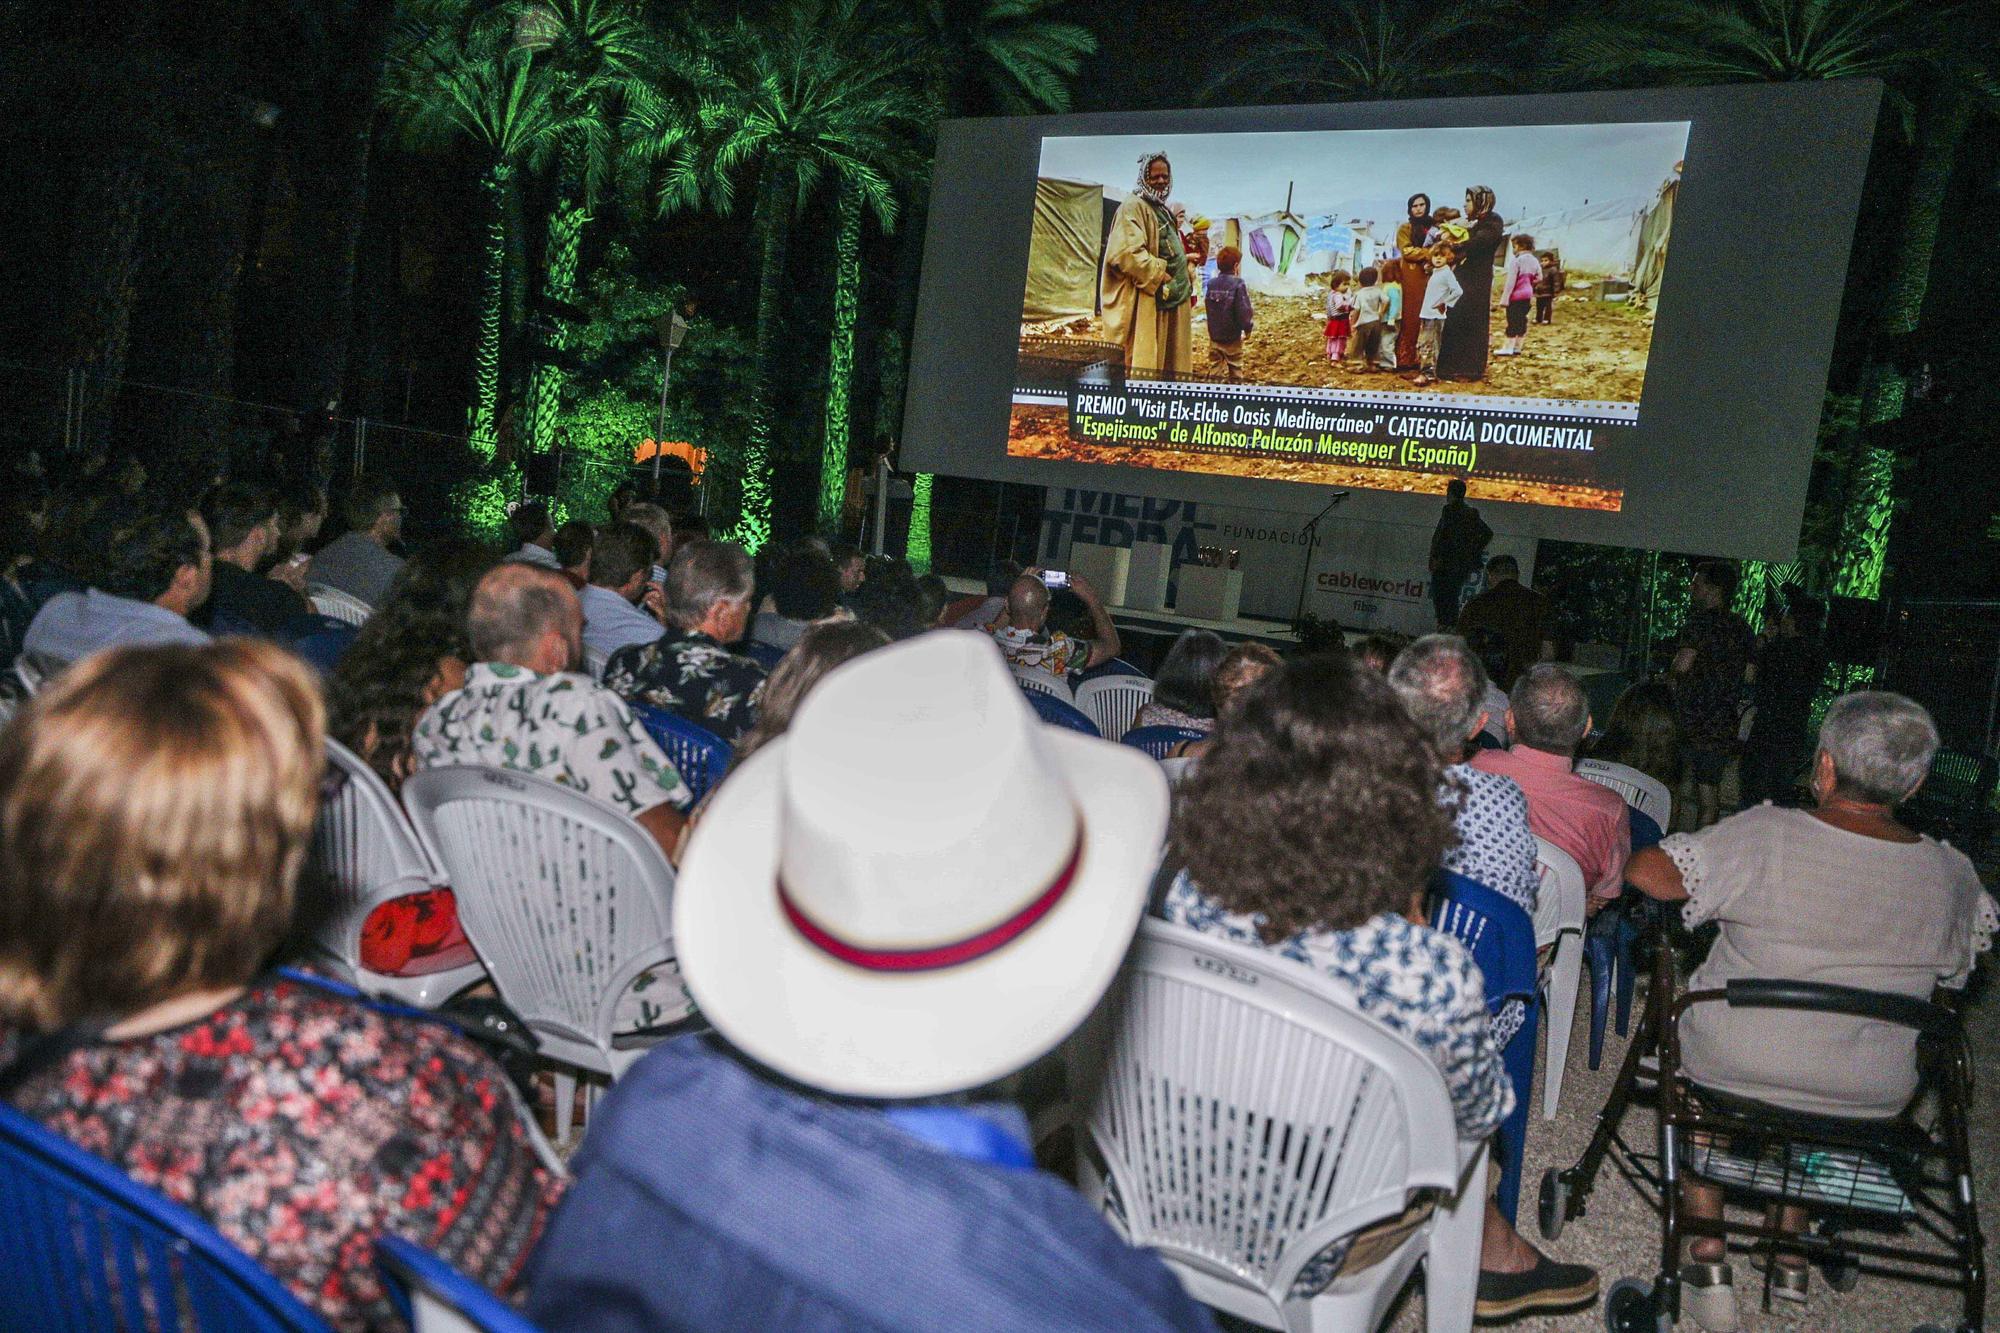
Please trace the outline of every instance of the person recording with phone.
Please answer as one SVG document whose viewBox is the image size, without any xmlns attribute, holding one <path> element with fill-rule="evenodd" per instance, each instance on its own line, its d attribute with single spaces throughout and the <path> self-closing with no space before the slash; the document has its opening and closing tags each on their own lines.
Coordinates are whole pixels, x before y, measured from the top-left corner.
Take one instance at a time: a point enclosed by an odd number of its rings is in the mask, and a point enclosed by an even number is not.
<svg viewBox="0 0 2000 1333">
<path fill-rule="evenodd" d="M 992 635 L 1012 668 L 1042 671 L 1067 686 L 1069 676 L 1116 658 L 1121 649 L 1119 634 L 1095 589 L 1085 577 L 1064 571 L 1031 569 L 1023 573 L 1009 589 L 1005 616 L 993 626 Z M 1066 586 L 1082 601 L 1091 619 L 1092 629 L 1089 639 L 1074 638 L 1060 630 L 1047 629 L 1052 589 Z"/>
</svg>

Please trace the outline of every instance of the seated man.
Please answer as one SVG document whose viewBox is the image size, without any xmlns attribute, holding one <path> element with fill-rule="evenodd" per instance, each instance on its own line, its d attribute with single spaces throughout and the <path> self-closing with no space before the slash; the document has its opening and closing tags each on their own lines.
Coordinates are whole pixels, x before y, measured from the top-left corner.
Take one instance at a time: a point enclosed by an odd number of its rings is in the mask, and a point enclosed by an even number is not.
<svg viewBox="0 0 2000 1333">
<path fill-rule="evenodd" d="M 1520 583 L 1519 565 L 1514 555 L 1493 556 L 1484 570 L 1484 589 L 1460 610 L 1456 630 L 1470 640 L 1476 630 L 1490 630 L 1499 636 L 1505 655 L 1505 666 L 1499 679 L 1513 682 L 1536 662 L 1553 659 L 1552 614 L 1548 597 Z"/>
<path fill-rule="evenodd" d="M 86 589 L 55 594 L 34 616 L 23 639 L 22 655 L 43 668 L 60 668 L 103 648 L 134 644 L 207 643 L 210 636 L 187 619 L 208 597 L 211 579 L 211 556 L 207 528 L 199 514 L 175 508 L 163 508 L 135 498 L 120 496 L 107 500 L 95 519 L 100 536 Z"/>
<path fill-rule="evenodd" d="M 674 554 L 665 586 L 667 631 L 648 645 L 626 648 L 612 656 L 603 683 L 626 700 L 660 708 L 708 730 L 733 746 L 752 727 L 766 672 L 755 661 L 732 653 L 726 646 L 740 639 L 748 622 L 753 583 L 751 561 L 739 546 L 708 540 L 686 542 Z"/>
<path fill-rule="evenodd" d="M 653 536 L 657 547 L 649 577 L 654 583 L 664 586 L 667 567 L 676 548 L 675 524 L 665 509 L 651 502 L 640 501 L 628 505 L 619 516 L 622 521 L 635 523 Z"/>
<path fill-rule="evenodd" d="M 629 646 L 654 642 L 662 632 L 661 620 L 638 605 L 642 598 L 652 605 L 659 601 L 649 582 L 655 543 L 652 535 L 631 522 L 616 522 L 599 529 L 592 542 L 590 580 L 578 593 L 584 617 L 583 642 L 607 657 Z"/>
<path fill-rule="evenodd" d="M 1117 630 L 1091 583 L 1080 575 L 1072 575 L 1069 587 L 1083 601 L 1092 621 L 1092 636 L 1087 640 L 1074 639 L 1062 632 L 1046 630 L 1051 595 L 1038 570 L 1030 570 L 1016 579 L 1009 591 L 1006 616 L 991 631 L 1011 667 L 1042 671 L 1058 682 L 1067 684 L 1069 675 L 1099 665 L 1117 656 L 1122 647 Z"/>
<path fill-rule="evenodd" d="M 1529 823 L 1534 832 L 1574 858 L 1583 872 L 1593 911 L 1620 894 L 1625 866 L 1631 850 L 1627 803 L 1616 792 L 1572 773 L 1576 751 L 1590 728 L 1589 704 L 1581 683 L 1557 666 L 1545 663 L 1529 668 L 1511 694 L 1506 726 L 1515 743 L 1507 750 L 1482 750 L 1472 761 L 1473 768 L 1515 779 L 1527 797 Z"/>
<path fill-rule="evenodd" d="M 553 547 L 558 564 L 573 587 L 579 590 L 587 585 L 596 530 L 588 523 L 572 520 L 556 530 L 553 539 Z"/>
<path fill-rule="evenodd" d="M 319 550 L 312 558 L 307 580 L 345 593 L 372 607 L 381 605 L 404 561 L 388 548 L 400 538 L 404 508 L 394 484 L 379 480 L 362 480 L 347 499 L 346 516 L 352 529 Z"/>
<path fill-rule="evenodd" d="M 771 609 L 757 613 L 749 637 L 779 651 L 790 651 L 812 622 L 834 615 L 840 608 L 841 586 L 839 574 L 828 555 L 815 543 L 798 543 L 778 553 L 771 566 Z"/>
<path fill-rule="evenodd" d="M 462 687 L 444 695 L 417 721 L 410 744 L 414 765 L 419 770 L 457 764 L 489 765 L 527 773 L 576 789 L 636 819 L 671 856 L 685 821 L 681 812 L 693 799 L 680 775 L 619 698 L 574 671 L 580 657 L 581 612 L 575 595 L 559 572 L 508 561 L 489 571 L 476 585 L 467 613 L 468 642 L 474 656 Z"/>
<path fill-rule="evenodd" d="M 518 545 L 505 559 L 536 565 L 543 568 L 556 569 L 561 567 L 554 550 L 554 532 L 547 504 L 539 501 L 528 501 L 517 506 L 507 517 L 508 530 Z"/>
<path fill-rule="evenodd" d="M 992 653 L 964 635 L 931 635 L 870 653 L 831 672 L 804 700 L 788 728 L 722 785 L 691 839 L 675 898 L 675 935 L 688 982 L 718 1035 L 687 1036 L 652 1051 L 619 1080 L 594 1115 L 565 1204 L 530 1267 L 531 1317 L 555 1333 L 621 1329 L 1210 1329 L 1211 1321 L 1154 1255 L 1127 1246 L 1067 1185 L 1035 1168 L 1018 1108 L 971 1096 L 1043 1055 L 1091 1011 L 1117 971 L 1143 908 L 1148 874 L 1166 824 L 1167 786 L 1144 754 L 1066 733 L 1039 731 Z M 927 847 L 913 858 L 903 823 L 926 830 Z"/>
<path fill-rule="evenodd" d="M 270 490 L 244 483 L 230 483 L 218 489 L 202 507 L 213 547 L 211 590 L 205 608 L 208 626 L 217 633 L 246 632 L 276 634 L 310 610 L 303 596 L 285 583 L 257 572 L 279 541 L 277 497 Z"/>
</svg>

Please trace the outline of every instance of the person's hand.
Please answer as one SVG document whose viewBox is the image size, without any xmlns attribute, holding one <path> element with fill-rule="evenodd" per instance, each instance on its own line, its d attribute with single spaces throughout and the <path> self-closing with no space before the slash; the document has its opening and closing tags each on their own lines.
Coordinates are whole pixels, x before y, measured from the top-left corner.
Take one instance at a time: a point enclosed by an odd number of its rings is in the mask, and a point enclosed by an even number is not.
<svg viewBox="0 0 2000 1333">
<path fill-rule="evenodd" d="M 1069 587 L 1081 598 L 1088 603 L 1095 605 L 1100 602 L 1099 594 L 1089 580 L 1080 574 L 1071 573 Z"/>
<path fill-rule="evenodd" d="M 307 582 L 306 573 L 310 558 L 302 553 L 276 565 L 268 573 L 269 578 L 286 586 L 303 596 Z"/>
<path fill-rule="evenodd" d="M 664 624 L 665 616 L 665 600 L 663 591 L 658 584 L 649 582 L 645 586 L 640 603 L 642 609 Z"/>
</svg>

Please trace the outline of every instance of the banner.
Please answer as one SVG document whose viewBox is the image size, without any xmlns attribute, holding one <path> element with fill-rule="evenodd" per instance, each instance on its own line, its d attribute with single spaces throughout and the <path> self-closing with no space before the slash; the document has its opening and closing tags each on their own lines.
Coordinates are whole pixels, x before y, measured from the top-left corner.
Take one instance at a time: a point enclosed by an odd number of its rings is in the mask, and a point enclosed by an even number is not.
<svg viewBox="0 0 2000 1333">
<path fill-rule="evenodd" d="M 1242 613 L 1291 621 L 1299 604 L 1301 574 L 1306 574 L 1305 612 L 1348 628 L 1418 635 L 1436 628 L 1427 567 L 1432 528 L 1342 520 L 1337 509 L 1321 521 L 1310 571 L 1305 570 L 1304 515 L 1149 498 L 1101 491 L 1050 488 L 1046 491 L 1038 560 L 1047 567 L 1064 568 L 1073 542 L 1129 548 L 1136 540 L 1172 546 L 1174 566 L 1196 562 L 1203 546 L 1237 551 L 1244 576 Z M 1521 562 L 1523 581 L 1532 581 L 1535 540 L 1495 536 L 1487 555 L 1512 554 Z"/>
</svg>

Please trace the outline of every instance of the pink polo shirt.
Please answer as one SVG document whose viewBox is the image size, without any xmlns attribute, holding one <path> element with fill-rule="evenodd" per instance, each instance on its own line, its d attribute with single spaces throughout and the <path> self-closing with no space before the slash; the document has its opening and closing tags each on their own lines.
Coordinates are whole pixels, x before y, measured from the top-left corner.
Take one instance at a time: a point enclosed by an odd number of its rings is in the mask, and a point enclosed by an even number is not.
<svg viewBox="0 0 2000 1333">
<path fill-rule="evenodd" d="M 1613 790 L 1573 774 L 1571 758 L 1517 744 L 1509 750 L 1480 750 L 1471 762 L 1474 768 L 1512 778 L 1527 796 L 1529 824 L 1533 832 L 1571 855 L 1578 863 L 1591 892 L 1599 898 L 1617 898 L 1622 888 L 1623 871 L 1631 851 L 1629 818 L 1625 801 Z"/>
</svg>

